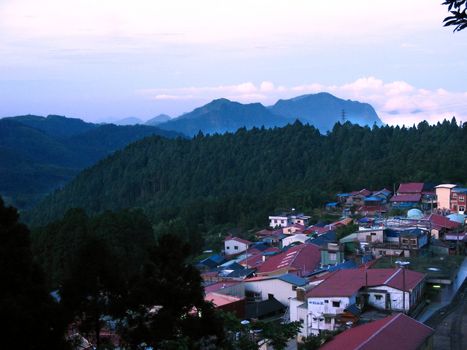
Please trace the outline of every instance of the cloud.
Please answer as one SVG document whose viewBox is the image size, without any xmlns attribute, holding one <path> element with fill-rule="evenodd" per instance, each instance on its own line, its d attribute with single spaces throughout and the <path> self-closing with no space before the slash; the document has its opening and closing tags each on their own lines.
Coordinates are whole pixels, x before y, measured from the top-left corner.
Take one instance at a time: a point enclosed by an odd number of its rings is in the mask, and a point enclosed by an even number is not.
<svg viewBox="0 0 467 350">
<path fill-rule="evenodd" d="M 162 89 L 153 89 L 139 90 L 138 93 L 143 95 L 150 99 L 161 100 L 194 100 L 198 103 L 204 103 L 216 98 L 226 98 L 245 103 L 260 102 L 266 105 L 274 104 L 278 99 L 290 98 L 303 94 L 322 92 L 329 92 L 341 98 L 354 100 L 369 103 L 373 106 L 382 120 L 388 124 L 409 125 L 416 124 L 423 120 L 433 123 L 456 116 L 457 120 L 467 121 L 467 92 L 455 92 L 444 89 L 432 89 L 418 88 L 404 81 L 385 82 L 375 77 L 370 76 L 360 78 L 352 82 L 339 85 L 328 85 L 317 83 L 312 83 L 294 86 L 277 85 L 270 81 L 264 81 L 257 84 L 250 82 L 246 82 L 238 84 L 213 86 Z"/>
</svg>

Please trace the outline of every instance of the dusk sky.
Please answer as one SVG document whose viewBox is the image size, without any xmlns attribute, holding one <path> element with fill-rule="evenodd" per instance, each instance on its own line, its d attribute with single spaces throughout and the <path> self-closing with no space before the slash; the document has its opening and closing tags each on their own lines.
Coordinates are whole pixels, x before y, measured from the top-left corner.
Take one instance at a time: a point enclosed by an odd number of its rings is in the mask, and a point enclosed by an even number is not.
<svg viewBox="0 0 467 350">
<path fill-rule="evenodd" d="M 425 119 L 432 123 L 455 115 L 458 120 L 467 121 L 467 29 L 453 34 L 453 28 L 443 28 L 442 21 L 448 14 L 442 0 L 394 0 L 390 1 L 358 0 L 317 1 L 313 0 L 200 0 L 196 1 L 120 0 L 0 0 L 0 117 L 28 114 L 59 114 L 91 121 L 107 121 L 133 116 L 144 120 L 162 113 L 177 116 L 213 99 L 223 97 L 244 103 L 257 102 L 269 105 L 281 98 L 288 98 L 303 94 L 327 91 L 339 97 L 371 103 L 385 123 L 411 125 Z"/>
</svg>

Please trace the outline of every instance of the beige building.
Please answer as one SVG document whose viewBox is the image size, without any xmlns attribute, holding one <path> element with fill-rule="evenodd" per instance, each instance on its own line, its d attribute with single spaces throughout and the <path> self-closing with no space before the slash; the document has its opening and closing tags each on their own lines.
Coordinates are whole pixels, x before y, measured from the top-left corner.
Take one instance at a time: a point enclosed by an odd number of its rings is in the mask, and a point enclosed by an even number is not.
<svg viewBox="0 0 467 350">
<path fill-rule="evenodd" d="M 446 210 L 450 210 L 450 205 L 451 193 L 452 189 L 456 187 L 456 185 L 452 184 L 441 184 L 435 187 L 435 188 L 437 200 L 437 208 L 439 209 Z"/>
</svg>

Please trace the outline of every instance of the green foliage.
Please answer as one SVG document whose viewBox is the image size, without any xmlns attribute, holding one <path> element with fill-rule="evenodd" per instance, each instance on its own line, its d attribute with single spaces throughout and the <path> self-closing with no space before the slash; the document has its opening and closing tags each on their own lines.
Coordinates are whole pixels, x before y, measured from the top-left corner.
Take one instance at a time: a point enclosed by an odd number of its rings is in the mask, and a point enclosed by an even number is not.
<svg viewBox="0 0 467 350">
<path fill-rule="evenodd" d="M 151 225 L 142 212 L 137 210 L 125 210 L 114 213 L 108 211 L 90 219 L 82 209 L 70 209 L 61 220 L 56 221 L 44 227 L 39 228 L 33 231 L 32 244 L 34 256 L 46 273 L 50 287 L 56 288 L 65 280 L 70 279 L 72 267 L 76 265 L 75 261 L 86 242 L 91 239 L 96 239 L 103 242 L 110 255 L 114 257 L 112 261 L 113 268 L 119 271 L 123 278 L 127 279 L 136 274 L 147 256 L 147 249 L 155 242 Z"/>
<path fill-rule="evenodd" d="M 66 320 L 60 307 L 47 292 L 41 272 L 37 265 L 33 263 L 30 244 L 29 232 L 25 225 L 19 224 L 17 211 L 11 207 L 5 207 L 0 197 L 0 278 L 2 285 L 0 292 L 0 335 L 3 349 L 66 349 L 64 337 L 66 325 Z"/>
<path fill-rule="evenodd" d="M 320 206 L 337 192 L 363 188 L 378 189 L 406 181 L 437 182 L 466 182 L 467 164 L 463 159 L 467 159 L 467 127 L 461 127 L 454 119 L 431 126 L 425 122 L 411 128 L 386 126 L 370 128 L 349 124 L 336 124 L 331 132 L 323 136 L 314 127 L 298 123 L 275 129 L 240 129 L 235 133 L 207 136 L 200 135 L 191 140 L 151 137 L 133 144 L 82 173 L 66 187 L 50 196 L 33 211 L 28 218 L 35 224 L 43 224 L 60 217 L 71 206 L 84 208 L 92 214 L 129 207 L 140 207 L 155 225 L 157 231 L 165 232 L 173 226 L 191 231 L 204 237 L 211 227 L 229 225 L 246 229 L 266 226 L 268 214 L 279 208 L 298 208 L 306 212 Z"/>
<path fill-rule="evenodd" d="M 323 332 L 322 332 L 318 335 L 311 335 L 305 338 L 302 343 L 299 343 L 298 349 L 301 350 L 316 350 L 320 348 L 323 344 L 329 340 L 330 340 L 337 334 L 341 332 L 339 331 L 325 331 Z"/>
<path fill-rule="evenodd" d="M 454 32 L 463 30 L 463 29 L 467 28 L 467 0 L 447 0 L 442 4 L 447 5 L 450 12 L 451 16 L 446 17 L 443 22 L 444 22 L 444 26 L 455 26 Z"/>
<path fill-rule="evenodd" d="M 281 323 L 273 322 L 265 323 L 261 325 L 255 325 L 263 330 L 262 335 L 265 339 L 269 339 L 271 344 L 275 350 L 282 350 L 286 348 L 288 341 L 296 337 L 302 326 L 301 321 L 294 321 L 296 322 L 285 323 Z"/>
<path fill-rule="evenodd" d="M 117 316 L 121 314 L 126 310 L 123 300 L 123 296 L 126 286 L 120 272 L 114 267 L 115 256 L 112 255 L 104 242 L 88 235 L 76 255 L 71 268 L 71 273 L 68 278 L 64 280 L 63 285 L 60 290 L 63 305 L 69 313 L 72 320 L 78 325 L 79 331 L 87 337 L 92 336 L 96 339 L 96 344 L 97 350 L 101 348 L 100 332 L 106 323 L 103 320 L 104 316 Z"/>
<path fill-rule="evenodd" d="M 158 240 L 156 245 L 151 249 L 148 259 L 141 272 L 130 284 L 129 296 L 127 302 L 127 312 L 123 320 L 122 334 L 130 346 L 137 346 L 142 343 L 159 348 L 160 344 L 167 344 L 167 348 L 172 348 L 173 342 L 177 343 L 185 336 L 190 349 L 203 342 L 221 343 L 223 339 L 222 321 L 215 313 L 212 305 L 204 301 L 204 295 L 199 272 L 185 260 L 190 253 L 189 245 L 173 235 L 163 235 Z"/>
<path fill-rule="evenodd" d="M 336 232 L 336 236 L 338 240 L 347 236 L 350 234 L 351 234 L 358 231 L 359 226 L 356 224 L 353 223 L 348 225 L 339 227 L 335 230 Z"/>
<path fill-rule="evenodd" d="M 164 131 L 154 127 L 138 125 L 132 126 L 101 125 L 83 122 L 82 120 L 57 116 L 50 116 L 46 118 L 35 116 L 20 116 L 22 117 L 5 118 L 0 120 L 0 193 L 10 196 L 14 204 L 24 209 L 30 207 L 46 194 L 56 188 L 65 184 L 82 169 L 95 163 L 109 154 L 123 147 L 132 142 L 154 134 L 169 137 L 175 137 L 180 134 L 168 131 Z"/>
</svg>

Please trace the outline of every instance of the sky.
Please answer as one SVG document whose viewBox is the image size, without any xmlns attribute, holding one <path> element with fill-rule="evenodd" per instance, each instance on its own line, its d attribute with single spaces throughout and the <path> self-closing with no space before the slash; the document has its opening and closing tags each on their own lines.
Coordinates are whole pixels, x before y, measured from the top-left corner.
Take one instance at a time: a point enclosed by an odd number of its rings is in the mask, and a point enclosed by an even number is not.
<svg viewBox="0 0 467 350">
<path fill-rule="evenodd" d="M 467 30 L 453 33 L 453 28 L 443 28 L 442 21 L 448 14 L 441 0 L 397 0 L 385 1 L 341 0 L 327 1 L 305 0 L 169 0 L 0 0 L 0 117 L 28 114 L 44 115 L 55 114 L 77 117 L 89 121 L 109 121 L 134 116 L 145 120 L 162 113 L 177 116 L 214 99 L 223 97 L 244 103 L 260 102 L 272 106 L 277 100 L 325 90 L 339 97 L 371 103 L 384 123 L 412 125 L 426 119 L 431 123 L 454 116 L 460 121 L 467 121 Z"/>
</svg>

